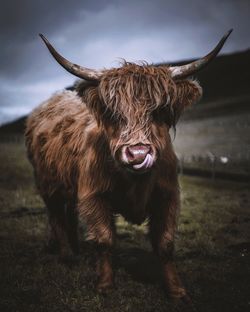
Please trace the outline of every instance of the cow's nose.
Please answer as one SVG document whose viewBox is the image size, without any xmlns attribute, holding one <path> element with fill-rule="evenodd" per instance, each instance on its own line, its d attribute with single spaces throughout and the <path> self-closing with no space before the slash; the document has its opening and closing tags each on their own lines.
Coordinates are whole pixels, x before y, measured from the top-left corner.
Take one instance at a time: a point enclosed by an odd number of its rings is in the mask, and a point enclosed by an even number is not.
<svg viewBox="0 0 250 312">
<path fill-rule="evenodd" d="M 135 145 L 131 146 L 127 146 L 126 151 L 126 155 L 129 163 L 133 165 L 141 164 L 145 159 L 148 154 L 150 153 L 151 149 L 149 145 Z"/>
</svg>

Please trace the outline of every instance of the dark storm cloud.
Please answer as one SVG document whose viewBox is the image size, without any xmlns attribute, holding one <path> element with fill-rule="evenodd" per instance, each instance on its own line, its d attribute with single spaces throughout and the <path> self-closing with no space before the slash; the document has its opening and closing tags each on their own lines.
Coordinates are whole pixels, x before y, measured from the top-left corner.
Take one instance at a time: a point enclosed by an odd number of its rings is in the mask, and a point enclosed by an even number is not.
<svg viewBox="0 0 250 312">
<path fill-rule="evenodd" d="M 74 78 L 62 70 L 53 60 L 37 35 L 40 31 L 45 34 L 62 54 L 71 60 L 88 66 L 99 67 L 105 67 L 115 66 L 118 57 L 123 57 L 131 61 L 143 59 L 149 61 L 175 60 L 199 56 L 209 51 L 225 31 L 233 26 L 235 30 L 223 51 L 228 52 L 249 48 L 249 1 L 238 0 L 204 1 L 199 0 L 151 1 L 147 0 L 131 1 L 113 0 L 100 1 L 56 0 L 52 1 L 12 0 L 1 2 L 0 21 L 0 92 L 1 98 L 0 115 L 0 121 L 4 119 L 3 115 L 15 116 L 27 112 L 52 92 L 72 82 Z"/>
<path fill-rule="evenodd" d="M 83 8 L 87 12 L 93 11 L 97 12 L 102 9 L 106 1 L 98 1 L 97 3 L 93 3 L 93 1 L 74 1 L 72 6 L 72 1 L 64 0 L 44 1 L 38 0 L 34 1 L 30 0 L 24 0 L 20 1 L 15 0 L 1 2 L 0 21 L 0 30 L 1 53 L 0 58 L 4 61 L 0 63 L 1 73 L 3 70 L 7 76 L 13 72 L 25 70 L 32 60 L 30 57 L 40 48 L 37 35 L 42 31 L 49 35 L 55 35 L 65 28 L 67 25 L 80 18 L 80 13 Z"/>
</svg>

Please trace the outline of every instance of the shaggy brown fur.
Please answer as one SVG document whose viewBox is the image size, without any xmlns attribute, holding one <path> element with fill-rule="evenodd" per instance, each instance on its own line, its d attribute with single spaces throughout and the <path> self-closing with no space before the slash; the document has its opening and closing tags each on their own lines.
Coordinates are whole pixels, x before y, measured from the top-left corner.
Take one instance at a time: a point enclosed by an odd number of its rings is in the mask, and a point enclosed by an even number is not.
<svg viewBox="0 0 250 312">
<path fill-rule="evenodd" d="M 77 83 L 76 91 L 64 91 L 53 96 L 46 102 L 34 110 L 28 119 L 26 133 L 26 143 L 29 157 L 34 167 L 37 186 L 48 208 L 50 227 L 49 247 L 58 246 L 62 255 L 66 255 L 68 243 L 74 252 L 78 253 L 77 220 L 78 215 L 87 224 L 88 238 L 96 241 L 99 252 L 98 272 L 99 276 L 98 289 L 102 291 L 112 286 L 112 272 L 110 250 L 115 238 L 114 216 L 120 212 L 128 221 L 139 224 L 148 218 L 149 230 L 153 248 L 161 259 L 165 283 L 173 297 L 182 297 L 187 294 L 178 277 L 173 262 L 173 243 L 179 205 L 179 190 L 176 169 L 177 160 L 173 150 L 169 133 L 169 129 L 175 125 L 183 109 L 199 99 L 201 95 L 201 88 L 197 82 L 190 80 L 173 81 L 167 66 L 156 67 L 145 64 L 124 63 L 122 67 L 105 71 L 98 84 L 81 81 Z M 148 172 L 140 175 L 129 172 L 120 163 L 120 150 L 123 145 L 149 144 L 157 151 L 157 159 L 153 168 Z"/>
</svg>

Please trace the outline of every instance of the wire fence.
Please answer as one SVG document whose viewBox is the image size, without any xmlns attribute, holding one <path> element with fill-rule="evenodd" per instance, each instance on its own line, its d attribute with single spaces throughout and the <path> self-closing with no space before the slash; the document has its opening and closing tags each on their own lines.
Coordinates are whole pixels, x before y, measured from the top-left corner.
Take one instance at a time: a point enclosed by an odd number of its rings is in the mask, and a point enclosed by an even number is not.
<svg viewBox="0 0 250 312">
<path fill-rule="evenodd" d="M 16 143 L 23 143 L 24 141 L 24 136 L 20 134 L 12 135 L 14 134 L 7 135 L 3 134 L 1 135 L 0 136 L 0 143 L 8 143 L 6 144 L 11 143 L 9 144 Z"/>
<path fill-rule="evenodd" d="M 210 178 L 213 180 L 217 178 L 221 178 L 232 179 L 240 181 L 250 181 L 250 151 L 246 150 L 244 153 L 243 151 L 228 155 L 216 155 L 215 153 L 209 152 L 203 155 L 190 155 L 186 156 L 182 155 L 177 155 L 179 160 L 179 174 L 185 174 L 205 176 Z"/>
</svg>

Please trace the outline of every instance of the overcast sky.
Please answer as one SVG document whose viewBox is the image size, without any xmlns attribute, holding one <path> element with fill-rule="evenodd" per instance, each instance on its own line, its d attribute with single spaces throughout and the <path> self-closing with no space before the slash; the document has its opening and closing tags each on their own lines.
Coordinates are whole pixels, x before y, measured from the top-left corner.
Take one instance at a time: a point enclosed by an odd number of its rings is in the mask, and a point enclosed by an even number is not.
<svg viewBox="0 0 250 312">
<path fill-rule="evenodd" d="M 174 61 L 202 56 L 210 50 L 227 30 L 234 27 L 234 31 L 223 49 L 223 53 L 228 53 L 245 50 L 250 47 L 250 0 L 173 0 L 136 0 L 132 1 L 114 0 L 22 0 L 0 0 L 0 123 L 5 122 L 28 113 L 43 100 L 47 98 L 50 94 L 72 84 L 75 79 L 54 61 L 37 33 L 43 33 L 53 44 L 60 53 L 70 60 L 83 66 L 97 68 L 118 66 L 119 56 L 130 61 L 145 60 L 149 62 Z"/>
</svg>

